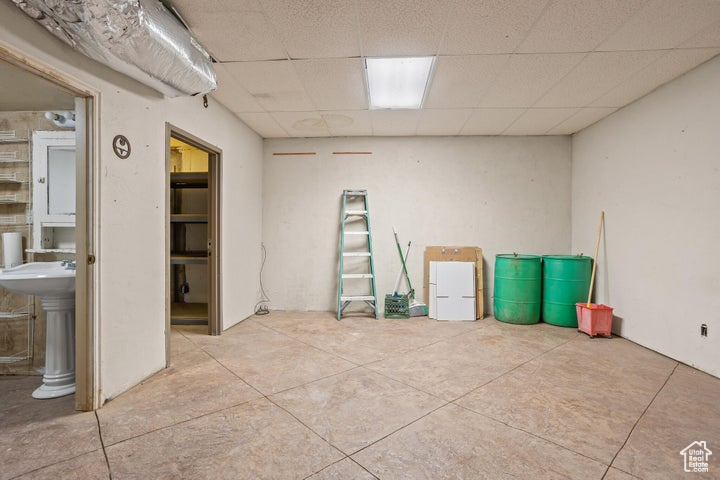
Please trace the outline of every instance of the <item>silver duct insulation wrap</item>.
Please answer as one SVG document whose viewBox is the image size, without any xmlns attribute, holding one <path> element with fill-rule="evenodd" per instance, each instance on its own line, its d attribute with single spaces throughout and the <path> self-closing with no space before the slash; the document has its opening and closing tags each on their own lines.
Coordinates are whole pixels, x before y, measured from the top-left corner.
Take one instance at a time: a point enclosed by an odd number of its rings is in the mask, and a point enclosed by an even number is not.
<svg viewBox="0 0 720 480">
<path fill-rule="evenodd" d="M 187 29 L 157 0 L 13 0 L 17 6 L 55 35 L 82 53 L 171 97 L 211 92 L 217 87 L 216 78 L 209 55 L 195 40 Z"/>
</svg>

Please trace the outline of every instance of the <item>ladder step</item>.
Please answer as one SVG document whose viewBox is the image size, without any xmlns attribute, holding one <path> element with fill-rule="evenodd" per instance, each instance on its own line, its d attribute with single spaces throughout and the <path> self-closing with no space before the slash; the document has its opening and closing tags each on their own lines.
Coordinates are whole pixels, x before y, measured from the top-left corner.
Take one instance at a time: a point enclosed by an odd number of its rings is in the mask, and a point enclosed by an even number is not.
<svg viewBox="0 0 720 480">
<path fill-rule="evenodd" d="M 343 278 L 354 279 L 368 279 L 373 278 L 373 274 L 343 274 L 342 276 Z"/>
<path fill-rule="evenodd" d="M 345 213 L 346 217 L 349 216 L 362 216 L 367 215 L 367 210 L 347 210 Z"/>
<path fill-rule="evenodd" d="M 343 252 L 343 256 L 346 257 L 369 257 L 371 256 L 370 252 Z"/>
<path fill-rule="evenodd" d="M 367 194 L 367 190 L 353 190 L 347 189 L 342 193 L 347 196 L 366 196 Z"/>
<path fill-rule="evenodd" d="M 347 235 L 369 235 L 369 231 L 345 231 L 344 233 Z"/>
<path fill-rule="evenodd" d="M 369 295 L 371 296 L 356 295 L 358 296 L 341 296 L 341 301 L 352 301 L 356 300 L 365 301 L 373 301 L 375 300 L 375 296 Z"/>
</svg>

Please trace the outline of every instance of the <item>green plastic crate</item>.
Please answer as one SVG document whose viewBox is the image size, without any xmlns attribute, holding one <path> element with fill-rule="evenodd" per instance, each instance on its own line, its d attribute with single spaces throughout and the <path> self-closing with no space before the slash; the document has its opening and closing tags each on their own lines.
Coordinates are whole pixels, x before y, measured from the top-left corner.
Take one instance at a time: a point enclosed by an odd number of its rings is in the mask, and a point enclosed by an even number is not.
<svg viewBox="0 0 720 480">
<path fill-rule="evenodd" d="M 409 298 L 407 294 L 401 294 L 397 296 L 388 293 L 385 298 L 385 309 L 384 314 L 385 318 L 409 318 Z"/>
</svg>

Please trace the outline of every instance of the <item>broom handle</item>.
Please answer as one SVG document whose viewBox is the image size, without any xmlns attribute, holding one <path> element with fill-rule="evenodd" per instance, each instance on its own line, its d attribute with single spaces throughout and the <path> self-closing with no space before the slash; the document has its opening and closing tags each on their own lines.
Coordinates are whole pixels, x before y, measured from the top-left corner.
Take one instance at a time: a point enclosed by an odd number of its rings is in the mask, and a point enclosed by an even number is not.
<svg viewBox="0 0 720 480">
<path fill-rule="evenodd" d="M 599 231 L 597 241 L 595 255 L 591 277 L 591 282 L 588 294 L 588 298 L 586 307 L 590 308 L 591 297 L 593 289 L 596 271 L 598 259 L 599 248 L 603 226 L 604 220 L 604 211 L 601 212 Z"/>
<path fill-rule="evenodd" d="M 394 294 L 392 295 L 397 296 L 403 274 L 403 273 L 402 265 L 395 284 Z M 406 261 L 409 253 L 411 242 L 408 242 L 408 243 L 405 255 L 405 259 Z"/>
</svg>

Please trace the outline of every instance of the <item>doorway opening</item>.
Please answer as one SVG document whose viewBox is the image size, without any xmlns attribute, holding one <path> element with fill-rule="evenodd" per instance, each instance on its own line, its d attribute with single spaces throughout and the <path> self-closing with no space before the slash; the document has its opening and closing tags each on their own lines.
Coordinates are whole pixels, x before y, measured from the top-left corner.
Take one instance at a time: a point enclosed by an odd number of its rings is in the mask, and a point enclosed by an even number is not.
<svg viewBox="0 0 720 480">
<path fill-rule="evenodd" d="M 48 67 L 4 49 L 0 49 L 0 82 L 3 86 L 0 96 L 0 230 L 3 234 L 3 268 L 35 262 L 43 263 L 38 268 L 57 264 L 75 272 L 74 292 L 66 302 L 70 307 L 74 295 L 74 315 L 69 315 L 61 336 L 57 335 L 56 321 L 47 324 L 44 297 L 35 291 L 22 295 L 8 285 L 0 290 L 0 338 L 0 374 L 21 376 L 27 379 L 26 384 L 35 386 L 34 398 L 51 398 L 74 395 L 75 409 L 91 410 L 99 407 L 95 302 L 94 184 L 93 175 L 96 154 L 93 139 L 97 121 L 94 108 L 96 93 Z"/>
<path fill-rule="evenodd" d="M 219 335 L 222 330 L 220 307 L 220 234 L 220 194 L 219 187 L 221 150 L 171 125 L 167 125 L 166 160 L 167 209 L 166 215 L 166 357 L 169 365 L 170 333 L 172 326 L 183 325 L 207 326 L 208 335 Z"/>
</svg>

